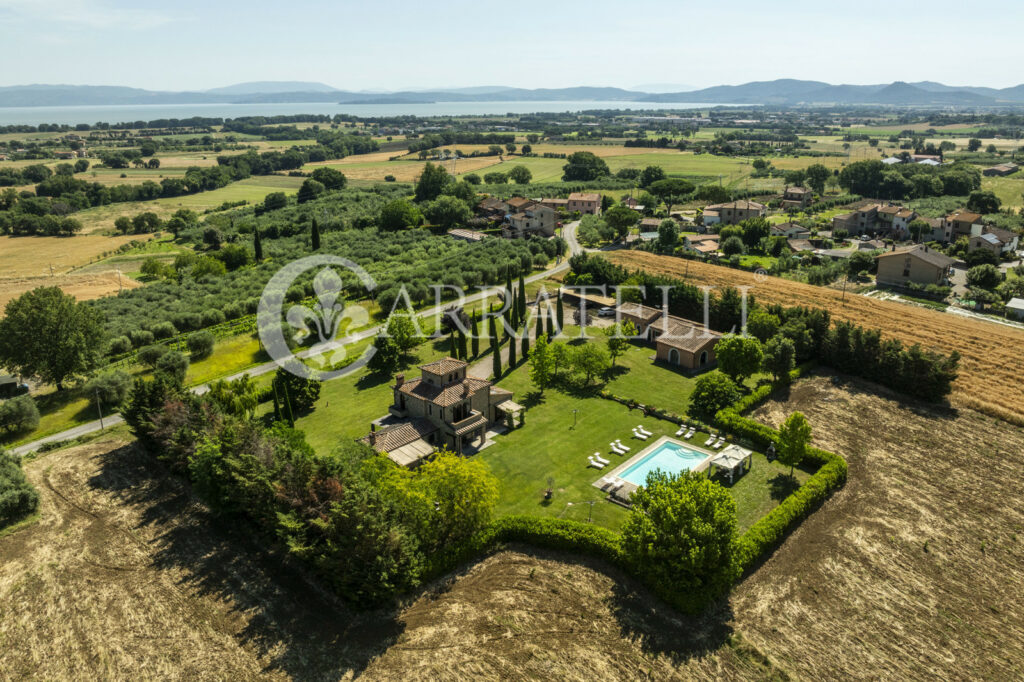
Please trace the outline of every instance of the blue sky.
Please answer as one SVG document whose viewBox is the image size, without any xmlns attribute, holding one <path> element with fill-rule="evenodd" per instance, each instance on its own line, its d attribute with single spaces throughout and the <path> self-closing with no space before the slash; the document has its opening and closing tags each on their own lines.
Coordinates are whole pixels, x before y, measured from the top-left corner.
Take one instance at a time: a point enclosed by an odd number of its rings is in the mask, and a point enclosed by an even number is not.
<svg viewBox="0 0 1024 682">
<path fill-rule="evenodd" d="M 517 2 L 392 0 L 373 2 L 288 2 L 193 0 L 158 3 L 117 0 L 0 0 L 0 85 L 35 83 L 104 84 L 175 90 L 208 88 L 251 80 L 308 80 L 350 90 L 503 85 L 530 87 L 609 85 L 624 87 L 656 83 L 704 86 L 788 77 L 847 83 L 935 80 L 954 85 L 1012 86 L 1024 82 L 1024 43 L 1016 32 L 1024 23 L 1024 3 L 991 0 L 911 2 L 903 0 L 845 2 L 636 0 L 632 2 L 523 0 Z"/>
</svg>

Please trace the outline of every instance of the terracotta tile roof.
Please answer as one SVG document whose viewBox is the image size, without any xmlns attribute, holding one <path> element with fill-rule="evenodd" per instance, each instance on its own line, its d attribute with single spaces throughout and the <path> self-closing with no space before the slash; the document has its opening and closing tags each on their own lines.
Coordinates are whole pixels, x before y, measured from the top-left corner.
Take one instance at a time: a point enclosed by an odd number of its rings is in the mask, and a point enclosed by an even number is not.
<svg viewBox="0 0 1024 682">
<path fill-rule="evenodd" d="M 889 215 L 895 215 L 899 213 L 902 209 L 902 207 L 896 206 L 885 206 L 878 209 L 878 213 L 881 213 Z"/>
<path fill-rule="evenodd" d="M 811 193 L 811 190 L 803 187 L 796 186 L 794 187 L 790 187 L 785 190 L 785 193 L 790 194 L 806 194 Z"/>
<path fill-rule="evenodd" d="M 669 316 L 666 320 L 667 332 L 662 333 L 656 338 L 656 342 L 693 353 L 700 350 L 708 344 L 721 338 L 721 334 L 707 329 L 695 322 L 674 316 Z M 655 326 L 656 333 L 663 328 L 660 323 Z"/>
<path fill-rule="evenodd" d="M 602 196 L 598 193 L 590 193 L 574 192 L 569 195 L 568 200 L 571 201 L 580 201 L 587 202 L 600 201 Z"/>
<path fill-rule="evenodd" d="M 468 363 L 451 357 L 446 357 L 436 361 L 420 366 L 421 371 L 429 372 L 433 374 L 443 375 L 466 367 Z"/>
<path fill-rule="evenodd" d="M 453 382 L 442 387 L 438 387 L 419 379 L 407 380 L 399 389 L 402 393 L 444 407 L 450 406 L 459 402 L 465 398 L 467 387 L 470 395 L 485 387 L 490 387 L 490 381 L 469 377 L 461 381 Z"/>
<path fill-rule="evenodd" d="M 948 221 L 968 222 L 972 224 L 978 222 L 983 218 L 981 214 L 965 211 L 956 211 L 948 217 Z"/>
<path fill-rule="evenodd" d="M 428 418 L 416 418 L 393 426 L 383 428 L 375 433 L 375 442 L 372 447 L 379 452 L 390 452 L 433 433 L 439 429 Z M 370 435 L 368 434 L 359 440 L 370 445 Z"/>
<path fill-rule="evenodd" d="M 740 200 L 732 202 L 707 206 L 705 209 L 705 214 L 708 209 L 720 209 L 729 208 L 737 210 L 762 210 L 766 209 L 766 205 L 747 200 Z"/>
<path fill-rule="evenodd" d="M 520 210 L 532 204 L 537 203 L 530 199 L 522 197 L 513 197 L 506 202 L 512 209 Z"/>
<path fill-rule="evenodd" d="M 1015 236 L 1014 232 L 996 227 L 988 227 L 983 231 L 986 233 L 993 234 L 1005 244 L 1010 244 Z"/>
<path fill-rule="evenodd" d="M 911 218 L 915 215 L 915 211 L 908 209 L 901 209 L 896 215 L 897 217 L 904 218 Z"/>
</svg>

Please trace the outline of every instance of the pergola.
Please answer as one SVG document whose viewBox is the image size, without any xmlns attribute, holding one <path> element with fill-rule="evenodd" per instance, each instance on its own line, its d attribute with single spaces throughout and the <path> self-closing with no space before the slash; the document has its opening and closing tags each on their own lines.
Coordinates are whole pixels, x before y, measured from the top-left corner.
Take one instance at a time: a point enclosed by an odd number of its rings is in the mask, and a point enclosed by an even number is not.
<svg viewBox="0 0 1024 682">
<path fill-rule="evenodd" d="M 741 475 L 749 471 L 752 464 L 752 451 L 734 444 L 730 444 L 721 451 L 710 461 L 709 465 L 718 471 L 722 471 L 728 475 L 730 484 L 732 484 L 737 475 Z"/>
</svg>

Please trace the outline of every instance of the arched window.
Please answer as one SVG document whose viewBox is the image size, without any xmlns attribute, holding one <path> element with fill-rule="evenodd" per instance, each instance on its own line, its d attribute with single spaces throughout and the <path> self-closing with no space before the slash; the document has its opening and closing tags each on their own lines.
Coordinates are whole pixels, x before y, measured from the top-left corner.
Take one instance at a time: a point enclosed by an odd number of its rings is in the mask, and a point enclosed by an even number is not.
<svg viewBox="0 0 1024 682">
<path fill-rule="evenodd" d="M 707 351 L 703 351 L 700 356 L 699 365 L 702 366 L 706 365 L 708 360 L 708 355 Z"/>
<path fill-rule="evenodd" d="M 679 354 L 678 350 L 673 348 L 674 349 L 670 349 L 668 358 L 670 364 L 679 365 Z"/>
</svg>

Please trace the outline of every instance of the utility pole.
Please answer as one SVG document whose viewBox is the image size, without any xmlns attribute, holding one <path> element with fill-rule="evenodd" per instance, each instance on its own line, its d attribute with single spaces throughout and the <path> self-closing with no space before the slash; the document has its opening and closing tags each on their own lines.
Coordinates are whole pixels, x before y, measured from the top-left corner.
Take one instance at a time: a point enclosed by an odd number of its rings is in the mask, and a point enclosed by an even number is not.
<svg viewBox="0 0 1024 682">
<path fill-rule="evenodd" d="M 101 427 L 101 431 L 104 429 L 103 416 L 101 403 L 99 395 L 98 388 L 96 388 L 95 393 L 97 408 L 99 414 L 99 418 Z"/>
<path fill-rule="evenodd" d="M 845 304 L 845 295 L 846 287 L 848 280 L 848 274 L 844 275 L 844 283 L 842 292 L 842 296 L 841 300 L 842 304 Z"/>
</svg>

